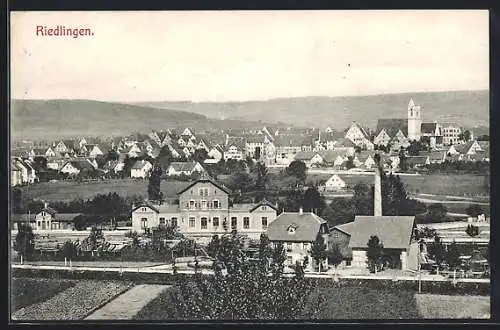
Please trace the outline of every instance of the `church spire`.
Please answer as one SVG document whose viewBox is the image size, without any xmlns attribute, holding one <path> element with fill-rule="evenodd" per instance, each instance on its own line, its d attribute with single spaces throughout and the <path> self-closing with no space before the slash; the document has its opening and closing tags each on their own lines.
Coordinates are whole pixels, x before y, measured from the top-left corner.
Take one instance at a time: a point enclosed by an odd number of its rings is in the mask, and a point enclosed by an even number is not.
<svg viewBox="0 0 500 330">
<path fill-rule="evenodd" d="M 412 98 L 411 97 L 408 105 L 408 109 L 411 109 L 415 107 L 415 104 Z"/>
</svg>

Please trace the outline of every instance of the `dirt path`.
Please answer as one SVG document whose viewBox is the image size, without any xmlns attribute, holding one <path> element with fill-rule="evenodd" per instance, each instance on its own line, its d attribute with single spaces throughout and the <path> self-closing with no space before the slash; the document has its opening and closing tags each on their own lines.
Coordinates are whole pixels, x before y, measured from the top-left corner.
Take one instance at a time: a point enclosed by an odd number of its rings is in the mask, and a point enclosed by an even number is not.
<svg viewBox="0 0 500 330">
<path fill-rule="evenodd" d="M 87 317 L 85 320 L 126 320 L 131 319 L 148 303 L 159 295 L 162 291 L 171 286 L 165 285 L 137 285 L 113 300 Z"/>
<path fill-rule="evenodd" d="M 443 319 L 447 318 L 456 319 L 468 319 L 472 318 L 477 319 L 486 319 L 490 318 L 490 296 L 452 296 L 428 294 L 415 295 L 420 316 L 425 319 Z"/>
</svg>

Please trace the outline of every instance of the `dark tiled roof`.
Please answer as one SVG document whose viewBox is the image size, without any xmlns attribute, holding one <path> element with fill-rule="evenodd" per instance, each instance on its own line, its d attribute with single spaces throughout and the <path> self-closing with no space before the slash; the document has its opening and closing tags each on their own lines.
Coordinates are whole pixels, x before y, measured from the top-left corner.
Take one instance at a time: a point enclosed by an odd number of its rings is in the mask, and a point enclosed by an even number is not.
<svg viewBox="0 0 500 330">
<path fill-rule="evenodd" d="M 348 224 L 341 225 L 336 227 L 347 233 L 348 232 L 351 236 L 349 243 L 349 248 L 367 248 L 367 244 L 370 236 L 375 235 L 380 239 L 384 246 L 384 248 L 393 249 L 404 249 L 409 248 L 410 240 L 415 222 L 415 216 L 356 216 L 355 221 Z"/>
<path fill-rule="evenodd" d="M 55 221 L 72 222 L 77 216 L 81 216 L 83 214 L 81 213 L 59 213 L 55 215 Z"/>
<path fill-rule="evenodd" d="M 94 170 L 94 167 L 86 160 L 80 159 L 82 160 L 73 160 L 66 162 L 69 163 L 73 166 L 79 170 L 83 170 L 86 169 L 90 170 Z M 64 167 L 66 164 L 63 165 L 63 166 Z"/>
<path fill-rule="evenodd" d="M 438 125 L 437 123 L 422 123 L 421 126 L 421 133 L 428 134 L 434 134 Z"/>
<path fill-rule="evenodd" d="M 315 241 L 320 230 L 321 225 L 327 222 L 313 213 L 291 213 L 283 212 L 274 221 L 269 224 L 268 231 L 268 236 L 271 241 L 286 241 L 309 242 Z M 292 235 L 288 231 L 290 226 L 295 226 L 295 231 Z"/>
<path fill-rule="evenodd" d="M 178 172 L 181 171 L 187 171 L 189 172 L 193 170 L 197 163 L 195 162 L 172 162 L 170 165 L 174 170 Z"/>
<path fill-rule="evenodd" d="M 141 169 L 148 164 L 152 165 L 151 164 L 151 163 L 145 160 L 139 160 L 141 161 L 136 161 L 132 167 L 132 169 Z"/>
<path fill-rule="evenodd" d="M 36 214 L 30 213 L 32 214 L 11 214 L 11 221 L 14 222 L 25 222 L 29 220 L 31 222 L 35 221 Z"/>
<path fill-rule="evenodd" d="M 392 118 L 390 119 L 379 119 L 377 124 L 377 128 L 376 135 L 377 135 L 383 130 L 381 129 L 385 129 L 386 132 L 391 138 L 395 136 L 399 130 L 406 136 L 408 135 L 408 123 L 407 119 Z"/>
<path fill-rule="evenodd" d="M 230 191 L 225 187 L 221 184 L 217 182 L 212 178 L 206 172 L 202 172 L 202 173 L 199 179 L 189 184 L 177 193 L 180 195 L 181 194 L 196 184 L 200 182 L 209 182 L 211 183 L 223 191 L 228 194 L 230 194 Z"/>
</svg>

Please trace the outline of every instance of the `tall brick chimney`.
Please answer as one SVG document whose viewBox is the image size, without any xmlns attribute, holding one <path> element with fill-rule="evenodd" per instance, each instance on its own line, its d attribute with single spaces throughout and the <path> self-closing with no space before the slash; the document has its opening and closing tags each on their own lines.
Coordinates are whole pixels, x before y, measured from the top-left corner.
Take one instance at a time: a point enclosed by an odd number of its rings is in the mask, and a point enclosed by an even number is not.
<svg viewBox="0 0 500 330">
<path fill-rule="evenodd" d="M 374 216 L 382 216 L 382 206 L 381 185 L 381 175 L 380 171 L 382 170 L 380 164 L 380 155 L 377 154 L 375 158 L 376 164 L 375 172 L 374 193 Z"/>
</svg>

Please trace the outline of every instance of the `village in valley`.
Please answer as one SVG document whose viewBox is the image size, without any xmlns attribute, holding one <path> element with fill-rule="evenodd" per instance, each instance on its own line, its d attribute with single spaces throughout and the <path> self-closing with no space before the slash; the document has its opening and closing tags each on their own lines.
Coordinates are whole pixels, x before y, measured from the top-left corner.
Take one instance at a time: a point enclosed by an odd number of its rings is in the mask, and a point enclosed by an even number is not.
<svg viewBox="0 0 500 330">
<path fill-rule="evenodd" d="M 10 323 L 124 321 L 153 322 L 333 322 L 495 319 L 491 298 L 491 234 L 490 165 L 489 14 L 488 10 L 432 11 L 295 11 L 95 11 L 11 11 L 9 20 L 11 28 L 8 179 L 9 309 Z M 76 38 L 61 34 L 37 35 L 35 26 L 70 28 L 69 23 L 93 32 Z"/>
<path fill-rule="evenodd" d="M 424 110 L 411 99 L 401 112 L 406 118 L 381 118 L 374 130 L 355 122 L 342 133 L 330 129 L 314 129 L 257 127 L 251 130 L 197 131 L 192 128 L 168 129 L 110 139 L 86 137 L 56 141 L 23 141 L 12 149 L 11 173 L 13 205 L 11 241 L 13 247 L 11 259 L 15 267 L 37 267 L 45 265 L 67 270 L 104 267 L 118 271 L 157 272 L 212 272 L 223 237 L 238 236 L 250 261 L 257 256 L 262 234 L 274 246 L 283 247 L 285 273 L 293 274 L 299 266 L 307 276 L 353 277 L 366 278 L 453 281 L 488 278 L 489 217 L 487 188 L 481 180 L 479 192 L 474 193 L 443 181 L 446 194 L 431 188 L 439 177 L 462 177 L 489 174 L 489 136 L 476 136 L 456 123 L 424 122 Z M 93 198 L 83 199 L 74 190 L 77 185 L 98 192 Z M 28 248 L 20 237 L 27 229 L 33 238 Z M 69 196 L 49 197 L 55 186 Z M 433 181 L 420 181 L 428 176 Z"/>
</svg>

